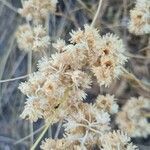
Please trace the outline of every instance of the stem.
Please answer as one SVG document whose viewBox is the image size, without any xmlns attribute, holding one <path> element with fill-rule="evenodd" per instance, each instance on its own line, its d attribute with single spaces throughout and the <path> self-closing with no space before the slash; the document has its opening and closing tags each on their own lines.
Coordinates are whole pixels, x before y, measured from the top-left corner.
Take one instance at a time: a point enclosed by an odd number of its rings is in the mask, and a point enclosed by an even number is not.
<svg viewBox="0 0 150 150">
<path fill-rule="evenodd" d="M 51 124 L 48 124 L 38 138 L 34 144 L 31 148 L 30 150 L 35 150 L 35 149 L 45 134 L 48 129 L 50 125 Z"/>
<path fill-rule="evenodd" d="M 88 8 L 82 0 L 77 0 L 78 2 L 79 3 L 80 3 L 83 8 L 84 8 L 92 14 L 93 14 L 92 10 Z"/>
<path fill-rule="evenodd" d="M 28 74 L 23 76 L 22 76 L 10 79 L 0 80 L 0 83 L 10 82 L 13 81 L 23 79 L 29 76 Z"/>
<path fill-rule="evenodd" d="M 123 14 L 124 24 L 126 24 L 127 16 L 127 0 L 123 0 L 123 7 L 124 9 Z M 127 37 L 126 39 L 127 35 L 127 30 L 124 26 L 123 31 L 123 39 L 125 44 L 127 45 Z"/>
<path fill-rule="evenodd" d="M 57 139 L 58 136 L 63 122 L 63 120 L 62 118 L 59 122 L 57 129 L 55 134 L 54 139 Z"/>
<path fill-rule="evenodd" d="M 87 138 L 87 137 L 89 130 L 87 130 L 84 137 L 83 138 L 81 144 L 81 149 L 84 149 L 84 144 Z"/>
<path fill-rule="evenodd" d="M 92 131 L 101 135 L 101 132 L 86 125 L 82 124 L 76 124 L 82 127 L 84 127 Z"/>
<path fill-rule="evenodd" d="M 52 127 L 50 126 L 48 130 L 48 137 L 52 138 Z"/>
<path fill-rule="evenodd" d="M 30 52 L 28 54 L 28 65 L 27 63 L 28 67 L 27 65 L 28 69 L 28 74 L 31 74 L 32 70 L 32 52 L 30 49 Z M 31 145 L 32 145 L 34 141 L 34 137 L 33 132 L 34 131 L 33 126 L 33 122 L 31 121 L 29 122 L 29 126 L 31 137 L 30 136 Z"/>
<path fill-rule="evenodd" d="M 94 27 L 97 19 L 99 15 L 102 4 L 102 1 L 104 0 L 100 0 L 99 3 L 99 5 L 97 11 L 91 24 L 91 27 Z"/>
<path fill-rule="evenodd" d="M 128 52 L 124 54 L 128 57 L 140 59 L 150 59 L 150 57 L 148 55 L 147 57 L 136 54 L 133 54 Z"/>
<path fill-rule="evenodd" d="M 45 125 L 44 125 L 38 129 L 37 130 L 32 133 L 34 134 L 29 134 L 29 135 L 15 142 L 14 145 L 16 145 L 20 143 L 21 143 L 29 138 L 33 135 L 37 134 L 39 132 L 44 129 Z"/>
<path fill-rule="evenodd" d="M 32 147 L 34 140 L 34 136 L 33 132 L 34 132 L 33 126 L 33 122 L 31 121 L 29 122 L 30 134 L 31 134 L 30 141 Z"/>
<path fill-rule="evenodd" d="M 6 6 L 15 12 L 19 14 L 17 8 L 13 7 L 10 3 L 4 0 L 0 0 L 0 2 L 4 3 L 2 4 Z"/>
<path fill-rule="evenodd" d="M 136 87 L 139 87 L 145 91 L 149 93 L 150 93 L 150 87 L 147 86 L 138 79 L 131 73 L 127 72 L 129 71 L 127 70 L 126 69 L 122 67 L 121 69 L 122 69 L 124 73 L 122 75 L 125 79 L 129 80 L 132 85 Z"/>
<path fill-rule="evenodd" d="M 29 75 L 32 71 L 32 52 L 31 50 L 28 54 L 28 73 Z"/>
</svg>

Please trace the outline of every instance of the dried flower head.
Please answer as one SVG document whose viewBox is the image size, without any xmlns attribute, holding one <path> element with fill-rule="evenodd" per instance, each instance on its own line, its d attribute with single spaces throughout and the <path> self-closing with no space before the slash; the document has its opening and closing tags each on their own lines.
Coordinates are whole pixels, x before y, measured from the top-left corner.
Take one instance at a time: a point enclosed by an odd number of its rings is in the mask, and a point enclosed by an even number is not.
<svg viewBox="0 0 150 150">
<path fill-rule="evenodd" d="M 134 9 L 130 11 L 130 16 L 131 20 L 130 20 L 128 28 L 130 32 L 137 35 L 141 35 L 145 34 L 150 33 L 150 8 L 149 10 L 150 6 L 150 2 L 149 0 L 145 0 L 141 1 L 142 0 L 137 0 L 136 5 Z"/>
<path fill-rule="evenodd" d="M 39 101 L 40 108 L 43 112 L 42 116 L 46 121 L 50 121 L 50 118 L 52 118 L 53 122 L 58 121 L 63 115 L 66 116 L 68 112 L 68 109 L 66 109 L 66 113 L 62 113 L 65 107 L 69 108 L 68 105 L 85 99 L 86 95 L 85 90 L 90 87 L 91 83 L 91 75 L 88 74 L 92 67 L 92 69 L 98 80 L 101 85 L 107 86 L 111 84 L 112 80 L 120 74 L 120 68 L 126 60 L 126 58 L 123 54 L 124 48 L 122 41 L 116 36 L 111 34 L 107 34 L 101 38 L 98 30 L 85 24 L 83 32 L 80 28 L 79 31 L 72 31 L 70 41 L 74 44 L 66 44 L 63 40 L 59 40 L 55 43 L 53 45 L 59 52 L 54 54 L 49 58 L 43 58 L 39 61 L 38 66 L 38 71 L 29 77 L 28 81 L 20 84 L 19 89 L 28 97 L 36 97 Z M 28 32 L 31 34 L 32 39 L 29 45 L 31 50 L 40 50 L 45 47 L 45 41 L 43 45 L 43 42 L 46 37 L 45 32 L 40 25 Z M 29 38 L 28 36 L 24 36 L 26 30 L 22 32 L 18 32 L 18 36 Z M 113 103 L 109 111 L 112 113 L 117 109 Z M 23 40 L 25 41 L 24 45 L 28 44 L 27 40 Z M 23 113 L 24 114 L 28 114 L 25 109 Z M 30 29 L 32 27 L 26 26 Z M 82 38 L 81 37 L 82 34 L 84 34 Z M 24 49 L 28 49 L 25 46 Z M 67 96 L 65 95 L 67 91 Z M 97 112 L 97 108 L 92 108 L 96 109 Z M 26 116 L 24 115 L 24 119 Z M 32 117 L 28 117 L 29 119 Z"/>
<path fill-rule="evenodd" d="M 102 95 L 98 95 L 98 97 L 97 97 L 95 105 L 98 109 L 103 110 L 110 113 L 111 114 L 117 113 L 118 111 L 118 106 L 116 102 L 116 98 L 115 100 L 114 95 L 111 95 L 107 94 L 106 96 Z"/>
<path fill-rule="evenodd" d="M 58 140 L 50 139 L 46 139 L 45 142 L 42 142 L 41 149 L 44 150 L 81 150 L 81 148 L 79 144 L 79 142 L 71 142 L 63 138 L 64 139 L 56 139 Z"/>
<path fill-rule="evenodd" d="M 73 70 L 75 69 L 70 67 L 71 63 L 68 64 L 68 62 L 63 62 L 65 56 L 66 58 L 67 51 L 64 53 L 60 53 L 56 56 L 52 58 L 42 58 L 42 59 L 38 64 L 38 71 L 33 74 L 29 76 L 29 80 L 26 82 L 20 84 L 19 89 L 28 97 L 37 97 L 39 100 L 40 107 L 42 110 L 43 114 L 42 115 L 43 117 L 47 122 L 52 116 L 57 119 L 52 119 L 57 121 L 59 120 L 58 118 L 66 114 L 63 111 L 68 103 L 75 102 L 85 99 L 86 97 L 85 89 L 90 88 L 91 83 L 91 79 L 89 75 L 86 73 L 80 70 Z M 61 64 L 61 59 L 58 59 L 58 57 L 62 58 L 62 62 Z M 23 113 L 26 114 L 26 108 Z M 67 96 L 65 96 L 66 94 L 66 90 L 67 92 Z M 62 103 L 65 101 L 65 104 Z M 67 114 L 67 110 L 66 108 L 66 112 Z M 25 114 L 24 117 L 25 119 Z"/>
<path fill-rule="evenodd" d="M 126 134 L 121 131 L 114 131 L 112 132 L 106 133 L 105 135 L 101 137 L 101 144 L 102 142 L 101 149 L 104 150 L 138 150 L 137 146 L 133 145 L 131 141 L 130 137 L 126 136 L 128 135 Z"/>
<path fill-rule="evenodd" d="M 74 31 L 73 31 L 69 34 L 71 35 L 70 42 L 75 44 L 76 45 L 81 44 L 79 45 L 84 45 L 84 49 L 81 51 L 85 51 L 84 52 L 87 57 L 86 62 L 86 64 L 92 64 L 94 63 L 96 58 L 100 55 L 97 49 L 97 41 L 101 40 L 100 39 L 99 31 L 95 28 L 92 27 L 88 25 L 84 25 L 84 30 L 78 29 L 80 30 Z"/>
<path fill-rule="evenodd" d="M 129 27 L 128 27 L 130 32 L 135 34 L 137 35 L 141 35 L 150 33 L 150 25 L 149 21 L 150 23 L 149 17 L 150 13 L 148 14 L 146 14 L 145 10 L 133 9 L 135 10 L 131 10 L 130 13 L 131 21 L 129 23 Z"/>
<path fill-rule="evenodd" d="M 90 145 L 92 145 L 97 141 L 93 141 L 93 138 L 98 137 L 109 130 L 110 129 L 109 125 L 110 117 L 109 119 L 109 114 L 103 111 L 101 111 L 92 105 L 85 103 L 79 102 L 81 103 L 76 104 L 71 110 L 71 111 L 66 118 L 65 117 L 66 123 L 64 124 L 65 130 L 65 134 L 67 139 L 71 141 L 78 141 L 83 145 L 87 147 Z"/>
<path fill-rule="evenodd" d="M 20 11 L 19 12 L 22 16 L 27 18 L 27 20 L 34 20 L 37 24 L 37 22 L 41 22 L 41 21 L 45 20 L 49 13 L 54 13 L 56 9 L 57 0 L 27 0 L 23 2 L 23 8 L 18 10 Z"/>
<path fill-rule="evenodd" d="M 73 31 L 69 34 L 71 35 L 70 42 L 76 44 L 82 43 L 86 44 L 91 48 L 95 46 L 96 45 L 94 45 L 96 41 L 100 38 L 99 31 L 98 29 L 97 31 L 97 29 L 90 26 L 86 24 L 85 26 L 84 24 L 84 30 L 79 29 L 76 31 L 71 30 Z"/>
<path fill-rule="evenodd" d="M 144 97 L 139 97 L 138 99 L 134 97 L 127 101 L 127 103 L 123 106 L 122 111 L 119 112 L 116 120 L 119 126 L 119 128 L 127 133 L 132 137 L 147 137 L 150 133 L 150 125 L 146 117 L 146 110 L 150 108 L 150 104 L 149 99 L 143 98 Z"/>
<path fill-rule="evenodd" d="M 121 68 L 125 63 L 127 59 L 127 57 L 123 54 L 125 50 L 124 45 L 121 39 L 115 35 L 109 33 L 101 37 L 101 39 L 97 42 L 97 46 L 100 56 L 99 54 L 96 60 L 94 64 L 93 62 L 92 69 L 93 73 L 94 73 L 97 78 L 97 79 L 101 86 L 102 85 L 109 86 L 115 78 L 116 78 L 122 73 Z"/>
<path fill-rule="evenodd" d="M 17 42 L 20 49 L 29 52 L 27 51 L 31 51 L 31 50 L 36 52 L 37 51 L 43 51 L 47 49 L 48 49 L 48 47 L 50 43 L 50 38 L 47 34 L 46 30 L 40 25 L 37 26 L 33 28 L 30 26 L 26 24 L 22 25 L 18 28 L 18 30 L 16 34 Z"/>
<path fill-rule="evenodd" d="M 124 45 L 121 39 L 115 35 L 109 33 L 101 37 L 98 30 L 88 25 L 85 25 L 83 30 L 80 29 L 76 31 L 72 31 L 70 34 L 71 36 L 70 41 L 76 45 L 80 44 L 84 45 L 84 50 L 82 47 L 82 51 L 84 51 L 84 55 L 86 56 L 86 61 L 84 61 L 86 65 L 90 65 L 88 66 L 90 67 L 97 78 L 100 85 L 102 85 L 109 86 L 112 82 L 113 79 L 117 77 L 121 74 L 121 66 L 125 63 L 127 59 L 124 54 L 123 54 L 125 50 Z"/>
</svg>

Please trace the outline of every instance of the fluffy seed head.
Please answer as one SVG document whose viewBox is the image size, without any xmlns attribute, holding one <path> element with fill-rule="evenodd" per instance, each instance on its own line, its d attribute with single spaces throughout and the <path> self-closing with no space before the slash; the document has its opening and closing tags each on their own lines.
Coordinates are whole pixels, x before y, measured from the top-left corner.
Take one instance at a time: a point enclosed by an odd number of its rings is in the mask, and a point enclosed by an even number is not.
<svg viewBox="0 0 150 150">
<path fill-rule="evenodd" d="M 128 135 L 126 134 L 121 131 L 112 131 L 114 132 L 110 132 L 106 134 L 103 136 L 102 136 L 101 140 L 102 146 L 102 150 L 138 150 L 137 146 L 133 145 L 131 142 L 131 141 L 130 137 L 126 136 Z"/>
<path fill-rule="evenodd" d="M 117 120 L 116 120 L 121 130 L 125 131 L 129 135 L 132 137 L 147 137 L 150 133 L 150 126 L 146 116 L 147 112 L 148 114 L 147 110 L 149 110 L 150 106 L 150 104 L 149 99 L 143 97 L 135 98 L 134 97 L 127 101 L 127 102 L 123 107 L 122 109 L 123 110 L 118 113 Z"/>
<path fill-rule="evenodd" d="M 72 141 L 76 141 L 76 140 L 80 142 L 82 138 L 86 135 L 86 140 L 85 145 L 91 141 L 92 141 L 92 138 L 98 134 L 99 135 L 100 135 L 109 130 L 109 123 L 110 119 L 108 113 L 99 110 L 95 107 L 92 105 L 85 103 L 79 102 L 76 106 L 72 108 L 72 113 L 71 111 L 67 118 L 66 116 L 66 123 L 64 124 L 65 130 L 66 138 Z M 88 134 L 87 132 L 88 129 Z"/>
<path fill-rule="evenodd" d="M 26 0 L 28 1 L 24 1 L 23 4 L 23 8 L 18 10 L 20 11 L 19 12 L 22 16 L 27 18 L 27 20 L 34 20 L 35 23 L 38 23 L 43 21 L 44 20 L 45 20 L 49 13 L 54 13 L 56 9 L 57 0 Z"/>
<path fill-rule="evenodd" d="M 141 0 L 143 1 L 137 0 L 136 3 L 135 8 L 130 11 L 130 20 L 128 28 L 130 32 L 136 35 L 141 35 L 150 33 L 150 16 L 149 18 L 150 14 L 150 1 L 148 0 Z"/>
<path fill-rule="evenodd" d="M 97 47 L 99 51 L 100 56 L 96 59 L 96 61 L 92 66 L 92 70 L 95 75 L 96 76 L 98 81 L 100 84 L 101 85 L 109 86 L 116 77 L 117 77 L 122 73 L 121 70 L 122 65 L 124 65 L 127 59 L 124 54 L 123 54 L 125 50 L 124 45 L 121 39 L 115 35 L 111 34 L 107 34 L 103 36 L 102 36 L 98 44 L 97 42 Z"/>
<path fill-rule="evenodd" d="M 79 144 L 79 142 L 71 142 L 65 139 L 56 139 L 58 140 L 50 139 L 46 139 L 43 143 L 42 141 L 41 149 L 44 150 L 71 150 L 69 149 L 74 150 L 81 150 L 81 148 Z"/>
<path fill-rule="evenodd" d="M 43 51 L 47 49 L 50 44 L 50 38 L 47 34 L 46 30 L 40 25 L 37 26 L 33 28 L 30 26 L 26 24 L 25 25 L 21 25 L 18 29 L 17 33 L 16 34 L 17 42 L 20 49 L 28 52 L 32 50 L 32 51 L 36 52 L 39 51 Z"/>
</svg>

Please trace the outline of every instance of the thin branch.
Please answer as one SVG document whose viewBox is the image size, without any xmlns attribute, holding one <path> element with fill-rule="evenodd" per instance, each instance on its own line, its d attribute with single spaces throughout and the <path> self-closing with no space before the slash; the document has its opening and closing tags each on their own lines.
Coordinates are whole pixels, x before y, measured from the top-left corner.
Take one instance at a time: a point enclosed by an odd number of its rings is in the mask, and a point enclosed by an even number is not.
<svg viewBox="0 0 150 150">
<path fill-rule="evenodd" d="M 62 127 L 63 120 L 62 118 L 59 122 L 57 129 L 55 134 L 54 139 L 58 139 L 57 138 L 60 132 L 61 127 Z"/>
<path fill-rule="evenodd" d="M 34 144 L 31 148 L 31 150 L 35 150 L 35 148 L 36 148 L 38 144 L 41 140 L 47 131 L 50 125 L 49 123 L 48 126 L 47 124 L 45 128 L 38 138 Z"/>
<path fill-rule="evenodd" d="M 33 132 L 34 134 L 33 122 L 31 121 L 29 121 L 30 135 L 31 133 L 30 139 L 31 147 L 33 145 L 34 141 L 34 136 Z"/>
<path fill-rule="evenodd" d="M 146 51 L 144 50 L 149 50 L 150 49 L 150 45 L 147 46 L 139 50 L 139 52 Z"/>
<path fill-rule="evenodd" d="M 99 15 L 102 4 L 102 1 L 104 0 L 100 0 L 99 3 L 99 5 L 97 11 L 91 24 L 92 27 L 94 27 L 97 19 Z"/>
<path fill-rule="evenodd" d="M 81 3 L 79 4 L 83 6 L 82 7 L 88 11 L 92 14 L 93 14 L 92 10 L 90 10 L 82 0 L 76 0 L 79 2 L 77 3 Z"/>
<path fill-rule="evenodd" d="M 28 67 L 28 73 L 29 75 L 32 71 L 32 52 L 31 50 L 28 54 L 28 65 L 27 63 Z"/>
<path fill-rule="evenodd" d="M 121 75 L 130 82 L 131 85 L 132 83 L 132 86 L 137 87 L 138 87 L 149 93 L 150 93 L 150 86 L 148 85 L 146 85 L 143 83 L 138 79 L 131 73 L 127 72 L 129 71 L 127 70 L 126 69 L 122 67 L 122 69 L 124 73 Z"/>
<path fill-rule="evenodd" d="M 124 25 L 126 25 L 127 15 L 127 0 L 123 0 L 123 13 Z M 123 31 L 123 38 L 126 45 L 127 45 L 127 30 L 124 26 Z"/>
<path fill-rule="evenodd" d="M 126 56 L 139 59 L 150 59 L 150 57 L 147 57 L 143 56 L 130 53 L 125 53 Z"/>
<path fill-rule="evenodd" d="M 29 75 L 32 71 L 32 52 L 31 50 L 28 54 L 28 60 L 27 64 L 28 68 L 28 73 Z M 33 131 L 34 132 L 33 126 L 33 122 L 31 121 L 30 120 L 29 125 L 30 132 L 32 136 L 30 137 L 31 145 L 33 145 L 34 139 Z"/>
<path fill-rule="evenodd" d="M 95 129 L 83 124 L 78 123 L 77 125 L 82 126 L 80 127 L 84 127 L 92 131 L 101 135 L 101 132 Z"/>
<path fill-rule="evenodd" d="M 22 76 L 10 79 L 0 80 L 0 83 L 10 82 L 13 81 L 23 79 L 28 77 L 30 75 L 28 74 L 23 76 Z"/>
<path fill-rule="evenodd" d="M 84 149 L 84 145 L 88 135 L 89 130 L 86 130 L 86 132 L 82 140 L 81 144 L 81 148 Z"/>
<path fill-rule="evenodd" d="M 0 0 L 0 2 L 4 3 L 2 4 L 6 6 L 15 12 L 18 13 L 18 10 L 9 3 L 8 2 L 4 0 Z"/>
<path fill-rule="evenodd" d="M 20 143 L 21 143 L 29 138 L 34 135 L 41 131 L 45 126 L 44 124 L 43 126 L 38 129 L 32 133 L 27 136 L 23 138 L 22 138 L 14 143 L 14 145 L 16 145 Z"/>
</svg>

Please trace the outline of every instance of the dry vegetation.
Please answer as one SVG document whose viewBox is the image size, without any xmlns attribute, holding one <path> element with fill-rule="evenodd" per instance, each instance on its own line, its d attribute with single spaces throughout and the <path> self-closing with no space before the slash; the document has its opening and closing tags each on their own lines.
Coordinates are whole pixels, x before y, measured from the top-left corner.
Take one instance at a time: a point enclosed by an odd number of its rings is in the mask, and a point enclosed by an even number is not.
<svg viewBox="0 0 150 150">
<path fill-rule="evenodd" d="M 98 14 L 96 14 L 99 4 L 99 0 L 59 0 L 55 12 L 55 0 L 51 6 L 48 0 L 42 0 L 46 2 L 46 10 L 43 9 L 41 15 L 37 8 L 37 12 L 27 8 L 23 11 L 17 9 L 22 8 L 23 0 L 0 0 L 0 16 L 1 20 L 0 25 L 0 150 L 17 150 L 40 149 L 41 140 L 47 141 L 45 145 L 42 141 L 41 149 L 48 150 L 51 148 L 64 150 L 72 148 L 71 150 L 89 149 L 114 150 L 132 150 L 136 149 L 133 145 L 137 145 L 140 150 L 146 150 L 150 149 L 149 135 L 150 131 L 149 119 L 150 117 L 150 60 L 150 16 L 145 14 L 146 7 L 150 12 L 150 6 L 148 0 L 143 0 L 134 10 L 135 4 L 135 0 L 103 0 Z M 68 54 L 61 56 L 53 56 L 54 62 L 48 58 L 57 51 L 60 54 L 76 48 L 75 46 L 70 46 L 69 42 L 75 44 L 81 44 L 81 39 L 86 43 L 86 39 L 90 38 L 90 33 L 94 33 L 94 38 L 92 40 L 99 45 L 95 48 L 104 50 L 103 54 L 87 52 L 79 45 L 78 48 L 84 50 L 78 53 Z M 49 76 L 50 82 L 45 81 L 46 76 L 50 74 L 47 70 L 53 74 L 59 73 L 55 71 L 61 66 L 60 62 L 65 66 L 63 79 L 63 83 L 57 82 L 53 78 L 53 76 Z M 50 97 L 41 112 L 41 104 L 29 102 L 25 107 L 26 98 L 35 96 L 35 92 L 40 99 L 42 97 Z M 111 118 L 111 125 L 112 130 L 116 130 L 120 129 L 132 137 L 133 146 L 128 137 L 124 144 L 121 140 L 126 138 L 126 134 L 119 131 L 106 134 L 100 140 L 95 137 L 98 135 L 109 131 L 109 119 Z M 109 61 L 103 56 L 108 54 L 108 49 L 104 48 L 109 38 L 114 45 L 115 53 Z M 116 145 L 117 141 L 120 145 L 120 149 L 111 149 L 107 145 Z M 81 143 L 77 140 L 71 142 L 71 138 L 76 139 L 79 135 L 83 137 Z M 65 139 L 55 140 L 63 137 L 64 130 L 70 141 Z M 99 124 L 92 128 L 88 123 L 93 121 Z M 44 92 L 38 91 L 37 83 L 43 87 Z M 140 24 L 140 29 L 136 26 L 130 21 L 134 21 Z M 97 36 L 97 29 L 100 30 L 100 34 L 103 38 Z M 29 77 L 29 85 L 21 83 L 27 81 Z M 106 66 L 111 66 L 112 70 L 108 69 L 105 71 Z M 101 59 L 101 62 L 96 60 L 98 55 Z M 30 73 L 36 72 L 39 71 L 32 76 L 29 76 Z M 106 76 L 100 75 L 102 71 Z M 50 137 L 54 139 L 43 140 Z M 28 117 L 29 120 L 21 119 Z M 121 43 L 118 37 L 123 40 Z M 32 111 L 28 106 L 33 107 Z M 78 127 L 73 124 L 80 124 Z M 113 34 L 105 35 L 109 32 Z M 53 88 L 48 86 L 53 84 Z M 57 103 L 56 99 L 61 99 Z M 73 114 L 68 117 L 68 113 Z M 114 33 L 119 37 L 113 36 Z M 52 67 L 51 71 L 48 65 Z M 143 4 L 147 1 L 147 5 Z M 79 32 L 75 32 L 80 28 Z M 84 103 L 80 102 L 84 99 Z M 86 117 L 90 114 L 90 118 Z M 114 137 L 113 141 L 110 137 Z M 66 41 L 66 46 L 63 42 Z M 34 86 L 31 90 L 31 85 Z M 36 0 L 29 0 L 34 2 Z M 118 78 L 118 71 L 120 75 Z M 83 121 L 83 115 L 85 120 Z M 58 40 L 63 39 L 64 41 Z M 103 110 L 104 112 L 98 111 Z"/>
</svg>

